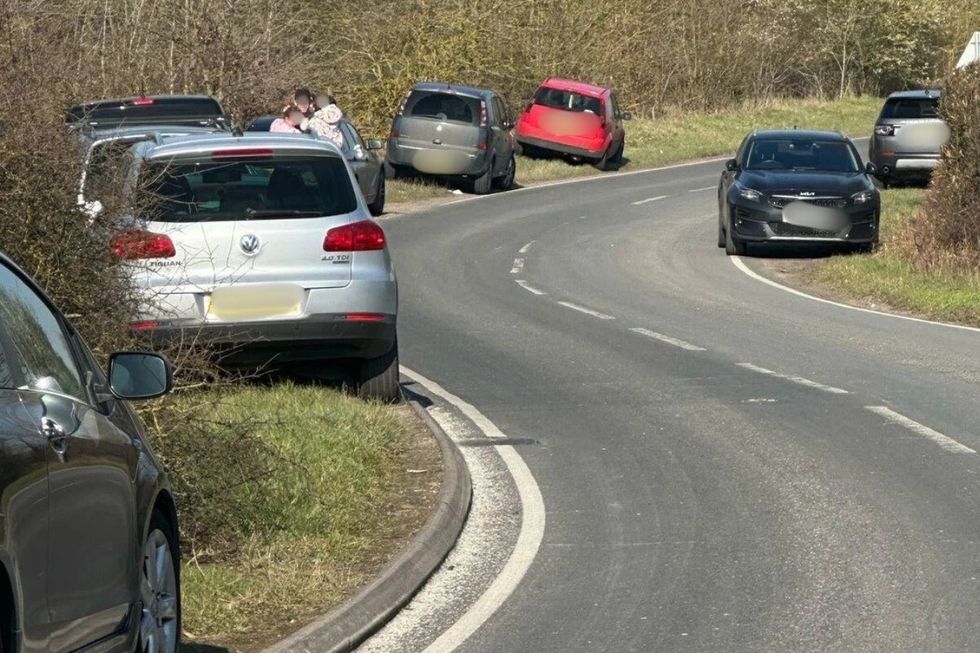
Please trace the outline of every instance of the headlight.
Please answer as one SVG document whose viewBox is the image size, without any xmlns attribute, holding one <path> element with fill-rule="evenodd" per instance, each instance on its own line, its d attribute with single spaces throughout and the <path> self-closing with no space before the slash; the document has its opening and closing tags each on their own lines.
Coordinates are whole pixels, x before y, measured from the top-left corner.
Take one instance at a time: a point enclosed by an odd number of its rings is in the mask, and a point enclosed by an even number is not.
<svg viewBox="0 0 980 653">
<path fill-rule="evenodd" d="M 874 191 L 862 191 L 853 195 L 851 199 L 853 204 L 859 205 L 867 203 L 873 200 L 874 196 Z"/>
<path fill-rule="evenodd" d="M 748 200 L 757 202 L 762 199 L 762 193 L 753 189 L 747 188 L 739 188 L 738 192 L 741 197 Z"/>
</svg>

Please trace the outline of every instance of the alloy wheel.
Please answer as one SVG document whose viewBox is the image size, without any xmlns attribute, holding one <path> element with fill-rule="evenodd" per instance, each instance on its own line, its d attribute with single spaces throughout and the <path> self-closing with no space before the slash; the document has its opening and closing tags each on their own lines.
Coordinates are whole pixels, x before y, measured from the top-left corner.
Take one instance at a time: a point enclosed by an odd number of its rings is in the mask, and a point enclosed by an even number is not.
<svg viewBox="0 0 980 653">
<path fill-rule="evenodd" d="M 143 605 L 140 626 L 140 653 L 176 653 L 178 638 L 178 603 L 176 571 L 169 541 L 164 532 L 155 528 L 149 535 L 144 547 L 141 580 L 141 594 Z"/>
</svg>

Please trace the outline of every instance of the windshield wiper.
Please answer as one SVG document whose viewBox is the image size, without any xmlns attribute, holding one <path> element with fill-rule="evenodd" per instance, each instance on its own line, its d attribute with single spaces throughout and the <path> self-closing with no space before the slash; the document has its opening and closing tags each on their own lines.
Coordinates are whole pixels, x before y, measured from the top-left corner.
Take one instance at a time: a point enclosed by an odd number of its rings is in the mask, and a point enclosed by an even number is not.
<svg viewBox="0 0 980 653">
<path fill-rule="evenodd" d="M 278 209 L 258 210 L 249 208 L 244 211 L 246 219 L 279 218 L 296 217 L 316 217 L 324 215 L 322 212 L 313 210 L 294 210 Z"/>
</svg>

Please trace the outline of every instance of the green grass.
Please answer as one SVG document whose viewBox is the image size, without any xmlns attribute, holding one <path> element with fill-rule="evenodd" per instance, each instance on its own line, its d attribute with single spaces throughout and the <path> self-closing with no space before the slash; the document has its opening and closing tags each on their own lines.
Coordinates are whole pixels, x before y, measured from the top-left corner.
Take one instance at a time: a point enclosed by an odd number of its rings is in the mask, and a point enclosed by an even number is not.
<svg viewBox="0 0 980 653">
<path fill-rule="evenodd" d="M 926 191 L 915 189 L 883 191 L 882 247 L 872 255 L 837 256 L 818 266 L 814 274 L 815 281 L 835 294 L 865 304 L 870 303 L 883 304 L 902 311 L 934 319 L 980 326 L 980 272 L 962 273 L 918 270 L 900 256 L 896 248 L 892 246 L 896 226 L 922 208 Z"/>
<path fill-rule="evenodd" d="M 280 452 L 282 461 L 259 492 L 246 484 L 240 489 L 256 508 L 252 517 L 254 532 L 241 545 L 233 559 L 202 564 L 190 559 L 183 567 L 184 627 L 193 638 L 213 639 L 269 630 L 269 624 L 283 623 L 283 615 L 299 619 L 333 605 L 364 580 L 357 571 L 358 563 L 376 547 L 385 518 L 385 506 L 399 467 L 398 455 L 407 438 L 404 420 L 391 407 L 361 402 L 329 389 L 283 385 L 223 391 L 214 420 L 248 424 L 253 415 L 261 415 L 257 436 Z"/>
<path fill-rule="evenodd" d="M 869 135 L 881 106 L 881 98 L 866 96 L 828 101 L 786 99 L 763 104 L 749 104 L 729 110 L 708 113 L 690 112 L 671 114 L 653 119 L 649 117 L 637 117 L 627 124 L 626 170 L 648 168 L 684 161 L 733 153 L 746 133 L 755 128 L 793 127 L 838 130 L 853 136 Z M 553 180 L 599 174 L 591 165 L 572 165 L 562 160 L 535 160 L 521 157 L 518 162 L 517 183 L 524 186 Z M 431 182 L 395 180 L 389 184 L 389 202 L 394 203 L 444 196 L 449 192 L 446 186 Z"/>
</svg>

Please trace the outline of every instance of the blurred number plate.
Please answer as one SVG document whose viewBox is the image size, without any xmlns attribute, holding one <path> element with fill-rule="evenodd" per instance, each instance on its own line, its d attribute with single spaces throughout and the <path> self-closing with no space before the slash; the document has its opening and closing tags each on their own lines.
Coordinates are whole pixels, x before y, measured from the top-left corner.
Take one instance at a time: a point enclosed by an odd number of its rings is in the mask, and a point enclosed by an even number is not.
<svg viewBox="0 0 980 653">
<path fill-rule="evenodd" d="M 305 292 L 303 288 L 294 284 L 249 284 L 245 285 L 215 288 L 210 297 L 208 315 L 223 321 L 233 321 L 250 320 L 298 315 L 301 311 Z"/>
</svg>

